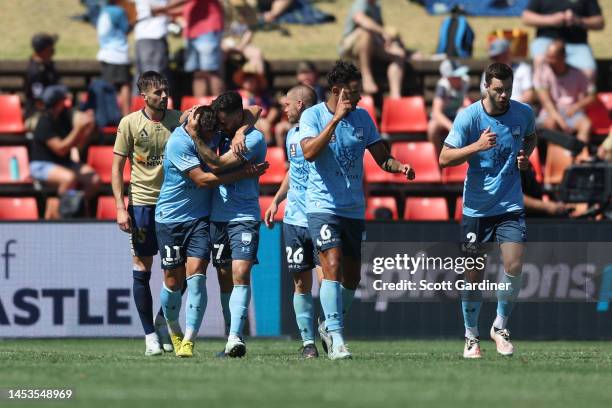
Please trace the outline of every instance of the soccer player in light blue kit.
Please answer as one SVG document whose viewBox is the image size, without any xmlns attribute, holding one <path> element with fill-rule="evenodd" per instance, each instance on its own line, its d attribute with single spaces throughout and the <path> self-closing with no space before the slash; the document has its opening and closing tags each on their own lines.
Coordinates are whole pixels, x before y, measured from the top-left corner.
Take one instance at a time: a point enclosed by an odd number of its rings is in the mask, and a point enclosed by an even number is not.
<svg viewBox="0 0 612 408">
<path fill-rule="evenodd" d="M 210 251 L 209 217 L 211 212 L 212 188 L 222 183 L 231 183 L 247 177 L 257 177 L 265 171 L 266 164 L 246 167 L 238 171 L 222 175 L 214 175 L 200 157 L 194 138 L 202 138 L 213 150 L 220 141 L 213 136 L 216 125 L 216 113 L 209 107 L 204 106 L 198 108 L 189 118 L 187 123 L 175 129 L 167 143 L 164 156 L 164 179 L 155 212 L 156 230 L 164 273 L 164 283 L 161 290 L 160 299 L 168 325 L 174 348 L 178 357 L 192 357 L 195 338 L 201 324 L 207 301 L 205 280 Z M 181 304 L 181 290 L 186 281 L 187 285 L 186 331 L 184 337 L 178 321 Z"/>
<path fill-rule="evenodd" d="M 393 173 L 403 173 L 409 180 L 414 179 L 415 175 L 410 165 L 401 163 L 393 158 L 382 141 L 372 120 L 366 111 L 357 107 L 360 97 L 361 74 L 353 64 L 339 60 L 327 76 L 330 89 L 329 99 L 304 111 L 299 122 L 300 145 L 305 159 L 310 162 L 306 198 L 306 208 L 309 231 L 312 239 L 316 246 L 324 276 L 320 287 L 320 299 L 325 319 L 318 327 L 324 346 L 330 360 L 352 358 L 343 338 L 344 316 L 348 311 L 360 281 L 361 253 L 361 244 L 365 234 L 365 201 L 363 189 L 363 158 L 366 147 L 383 170 Z"/>
<path fill-rule="evenodd" d="M 248 315 L 248 307 L 250 300 L 250 274 L 253 264 L 257 263 L 257 256 L 259 237 L 260 215 L 258 177 L 230 183 L 225 183 L 214 189 L 211 218 L 211 235 L 213 246 L 213 264 L 218 268 L 227 268 L 231 265 L 233 287 L 229 301 L 230 325 L 228 340 L 224 351 L 227 357 L 243 357 L 246 353 L 246 346 L 243 339 L 243 327 Z M 241 96 L 235 92 L 225 92 L 214 100 L 212 106 L 216 113 L 220 128 L 228 137 L 221 143 L 219 151 L 222 158 L 230 149 L 229 140 L 241 125 L 244 119 Z M 256 165 L 264 162 L 267 148 L 263 134 L 253 127 L 245 131 L 246 152 L 234 160 L 240 164 L 251 162 Z"/>
<path fill-rule="evenodd" d="M 492 63 L 485 71 L 485 94 L 482 100 L 475 103 L 459 113 L 445 142 L 439 160 L 441 167 L 460 165 L 467 161 L 469 165 L 464 187 L 462 233 L 462 241 L 470 243 L 499 242 L 505 271 L 502 280 L 509 289 L 497 291 L 497 315 L 490 330 L 490 337 L 495 342 L 498 353 L 511 356 L 514 351 L 507 325 L 513 303 L 521 287 L 522 261 L 526 231 L 523 197 L 519 170 L 526 170 L 529 165 L 528 158 L 537 144 L 534 113 L 528 105 L 512 100 L 513 70 L 503 63 Z M 482 296 L 478 289 L 462 292 L 462 307 L 466 340 L 464 350 L 464 358 L 481 358 L 479 341 L 478 320 Z M 465 276 L 470 283 L 482 281 L 482 271 L 472 271 Z"/>
<path fill-rule="evenodd" d="M 316 103 L 317 95 L 313 88 L 305 85 L 298 85 L 289 90 L 285 98 L 284 107 L 289 123 L 294 124 L 287 134 L 286 146 L 290 167 L 283 181 L 272 202 L 266 211 L 264 221 L 267 226 L 271 227 L 279 205 L 287 198 L 283 221 L 283 236 L 288 267 L 293 276 L 294 284 L 293 304 L 297 325 L 302 339 L 303 345 L 301 356 L 305 358 L 315 358 L 319 356 L 314 340 L 314 309 L 312 295 L 312 270 L 315 266 L 316 260 L 316 252 L 308 230 L 308 223 L 306 213 L 306 193 L 309 169 L 310 163 L 304 159 L 300 143 L 299 129 L 298 122 L 303 111 Z M 317 265 L 317 277 L 322 273 Z"/>
</svg>

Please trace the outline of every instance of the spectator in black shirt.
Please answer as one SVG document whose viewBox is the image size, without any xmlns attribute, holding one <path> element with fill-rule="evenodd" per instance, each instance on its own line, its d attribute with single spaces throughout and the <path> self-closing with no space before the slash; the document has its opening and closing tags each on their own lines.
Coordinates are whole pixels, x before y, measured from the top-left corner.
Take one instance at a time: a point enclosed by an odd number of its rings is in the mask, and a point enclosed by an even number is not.
<svg viewBox="0 0 612 408">
<path fill-rule="evenodd" d="M 56 35 L 51 35 L 44 33 L 40 33 L 33 36 L 31 42 L 34 53 L 30 59 L 26 74 L 24 94 L 25 94 L 25 107 L 26 127 L 30 130 L 34 130 L 39 114 L 44 108 L 41 97 L 46 87 L 59 84 L 59 76 L 55 68 L 52 58 L 54 54 L 55 50 L 54 46 L 58 38 Z"/>
<path fill-rule="evenodd" d="M 537 28 L 536 38 L 531 44 L 531 53 L 536 69 L 542 61 L 548 47 L 553 40 L 560 39 L 566 43 L 567 63 L 583 71 L 593 81 L 596 69 L 596 63 L 587 40 L 587 30 L 603 30 L 605 23 L 600 7 L 597 0 L 531 0 L 522 15 L 522 19 L 525 24 Z"/>
<path fill-rule="evenodd" d="M 94 130 L 95 122 L 92 112 L 77 112 L 71 118 L 71 113 L 65 106 L 67 90 L 63 85 L 53 85 L 46 88 L 41 96 L 46 110 L 41 114 L 34 132 L 34 137 L 32 145 L 30 169 L 33 178 L 37 180 L 47 182 L 58 186 L 58 195 L 62 195 L 75 188 L 79 185 L 83 185 L 86 199 L 92 197 L 97 190 L 100 181 L 98 176 L 90 166 L 80 163 L 77 147 L 82 146 Z M 59 219 L 59 202 L 55 200 L 48 202 L 45 215 L 46 219 Z"/>
<path fill-rule="evenodd" d="M 571 206 L 562 202 L 551 201 L 549 200 L 545 202 L 542 187 L 536 178 L 536 176 L 532 166 L 530 165 L 529 169 L 520 172 L 525 209 L 528 216 L 538 216 L 565 217 L 573 210 Z"/>
</svg>

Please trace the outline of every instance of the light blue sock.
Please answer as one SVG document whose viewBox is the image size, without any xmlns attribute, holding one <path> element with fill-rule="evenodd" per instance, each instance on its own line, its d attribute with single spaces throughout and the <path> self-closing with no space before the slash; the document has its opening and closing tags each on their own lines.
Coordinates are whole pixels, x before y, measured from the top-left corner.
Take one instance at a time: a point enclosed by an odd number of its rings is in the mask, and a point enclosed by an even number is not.
<svg viewBox="0 0 612 408">
<path fill-rule="evenodd" d="M 508 284 L 508 289 L 504 290 L 497 290 L 497 297 L 498 301 L 497 306 L 497 316 L 493 326 L 499 329 L 506 329 L 507 320 L 511 313 L 514 302 L 518 295 L 522 285 L 522 273 L 515 277 L 514 277 L 504 273 L 500 283 Z"/>
<path fill-rule="evenodd" d="M 231 314 L 229 305 L 231 294 L 231 292 L 227 293 L 221 293 L 221 303 L 223 316 L 224 320 L 225 330 L 225 334 L 228 335 L 231 321 Z"/>
<path fill-rule="evenodd" d="M 314 317 L 313 308 L 313 301 L 311 293 L 303 294 L 294 293 L 293 300 L 293 304 L 298 328 L 302 339 L 304 343 L 314 342 L 313 321 Z"/>
<path fill-rule="evenodd" d="M 341 331 L 343 328 L 343 317 L 341 312 L 342 308 L 342 295 L 339 282 L 323 279 L 320 288 L 320 300 L 325 318 L 325 324 L 328 331 Z"/>
<path fill-rule="evenodd" d="M 181 306 L 182 297 L 181 290 L 173 291 L 167 288 L 165 284 L 163 284 L 160 293 L 160 300 L 164 315 L 167 321 L 176 322 L 179 317 Z"/>
<path fill-rule="evenodd" d="M 348 289 L 341 285 L 342 303 L 342 308 L 343 314 L 345 317 L 348 313 L 351 307 L 355 294 L 355 290 Z"/>
<path fill-rule="evenodd" d="M 187 290 L 186 313 L 186 336 L 189 334 L 190 339 L 196 337 L 201 324 L 206 309 L 207 303 L 206 276 L 202 274 L 196 274 L 187 278 Z"/>
<path fill-rule="evenodd" d="M 462 292 L 462 310 L 464 321 L 464 325 L 466 329 L 466 337 L 476 337 L 479 335 L 478 330 L 478 324 L 479 314 L 482 302 L 482 292 L 479 290 L 466 290 Z"/>
<path fill-rule="evenodd" d="M 244 324 L 248 316 L 248 307 L 250 300 L 250 285 L 234 285 L 229 302 L 229 308 L 231 312 L 231 321 L 229 333 L 231 335 L 235 335 L 242 338 Z"/>
</svg>

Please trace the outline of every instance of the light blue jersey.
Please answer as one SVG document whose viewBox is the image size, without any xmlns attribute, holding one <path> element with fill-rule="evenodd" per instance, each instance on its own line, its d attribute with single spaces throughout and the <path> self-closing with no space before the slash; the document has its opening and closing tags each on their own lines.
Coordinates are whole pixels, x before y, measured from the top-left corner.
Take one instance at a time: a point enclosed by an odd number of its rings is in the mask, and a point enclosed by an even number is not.
<svg viewBox="0 0 612 408">
<path fill-rule="evenodd" d="M 519 169 L 517 165 L 517 156 L 523 145 L 525 137 L 532 135 L 535 131 L 535 119 L 532 109 L 526 104 L 511 100 L 509 108 L 504 114 L 493 116 L 486 112 L 481 101 L 474 103 L 460 113 L 454 121 L 452 129 L 444 143 L 449 147 L 462 148 L 475 142 L 479 139 L 482 132 L 489 126 L 496 135 L 496 145 L 491 149 L 477 153 L 468 160 L 469 168 L 464 185 L 463 202 L 463 214 L 472 217 L 487 217 L 520 210 L 524 208 Z"/>
<path fill-rule="evenodd" d="M 363 157 L 366 148 L 381 140 L 377 130 L 369 115 L 365 110 L 358 107 L 355 111 L 350 112 L 337 126 L 329 144 L 309 166 L 309 174 L 306 198 L 306 213 L 326 213 L 348 218 L 359 219 L 365 219 L 365 202 L 363 188 Z M 301 117 L 299 127 L 300 140 L 309 137 L 317 137 L 332 119 L 333 115 L 329 110 L 324 101 L 304 111 Z"/>
<path fill-rule="evenodd" d="M 155 212 L 155 221 L 161 223 L 172 223 L 189 221 L 209 216 L 211 211 L 212 189 L 208 188 L 199 188 L 189 177 L 189 171 L 200 166 L 205 171 L 210 171 L 200 159 L 194 142 L 183 126 L 175 129 L 169 138 L 165 148 L 163 165 L 164 173 L 164 178 Z M 208 146 L 216 150 L 216 144 L 213 140 Z"/>
<path fill-rule="evenodd" d="M 304 227 L 308 226 L 306 214 L 306 194 L 310 163 L 304 159 L 302 149 L 300 144 L 299 127 L 295 126 L 289 130 L 286 139 L 287 156 L 290 164 L 289 173 L 289 190 L 287 194 L 287 202 L 284 215 L 283 222 L 287 224 Z"/>
<path fill-rule="evenodd" d="M 259 177 L 248 178 L 229 184 L 218 186 L 213 192 L 213 204 L 212 208 L 211 221 L 221 222 L 240 221 L 259 221 L 261 217 L 259 203 Z M 265 160 L 267 149 L 266 143 L 263 135 L 259 130 L 252 128 L 246 132 L 245 143 L 248 151 L 243 157 L 249 162 L 253 164 L 263 163 Z M 231 149 L 231 141 L 228 137 L 221 142 L 220 149 L 220 154 L 222 155 Z"/>
</svg>

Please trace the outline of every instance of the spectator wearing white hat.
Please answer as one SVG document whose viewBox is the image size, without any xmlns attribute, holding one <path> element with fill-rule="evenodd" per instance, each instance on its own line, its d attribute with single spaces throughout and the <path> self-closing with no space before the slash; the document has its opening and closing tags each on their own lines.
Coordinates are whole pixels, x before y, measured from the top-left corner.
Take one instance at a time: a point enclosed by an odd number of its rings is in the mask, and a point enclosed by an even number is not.
<svg viewBox="0 0 612 408">
<path fill-rule="evenodd" d="M 489 45 L 488 54 L 492 62 L 497 62 L 505 64 L 512 68 L 514 75 L 513 87 L 511 99 L 528 104 L 532 104 L 535 100 L 536 96 L 533 83 L 533 72 L 531 66 L 524 62 L 513 62 L 510 50 L 510 42 L 505 39 L 496 39 Z M 485 75 L 483 71 L 480 87 L 481 93 L 485 94 Z"/>
</svg>

